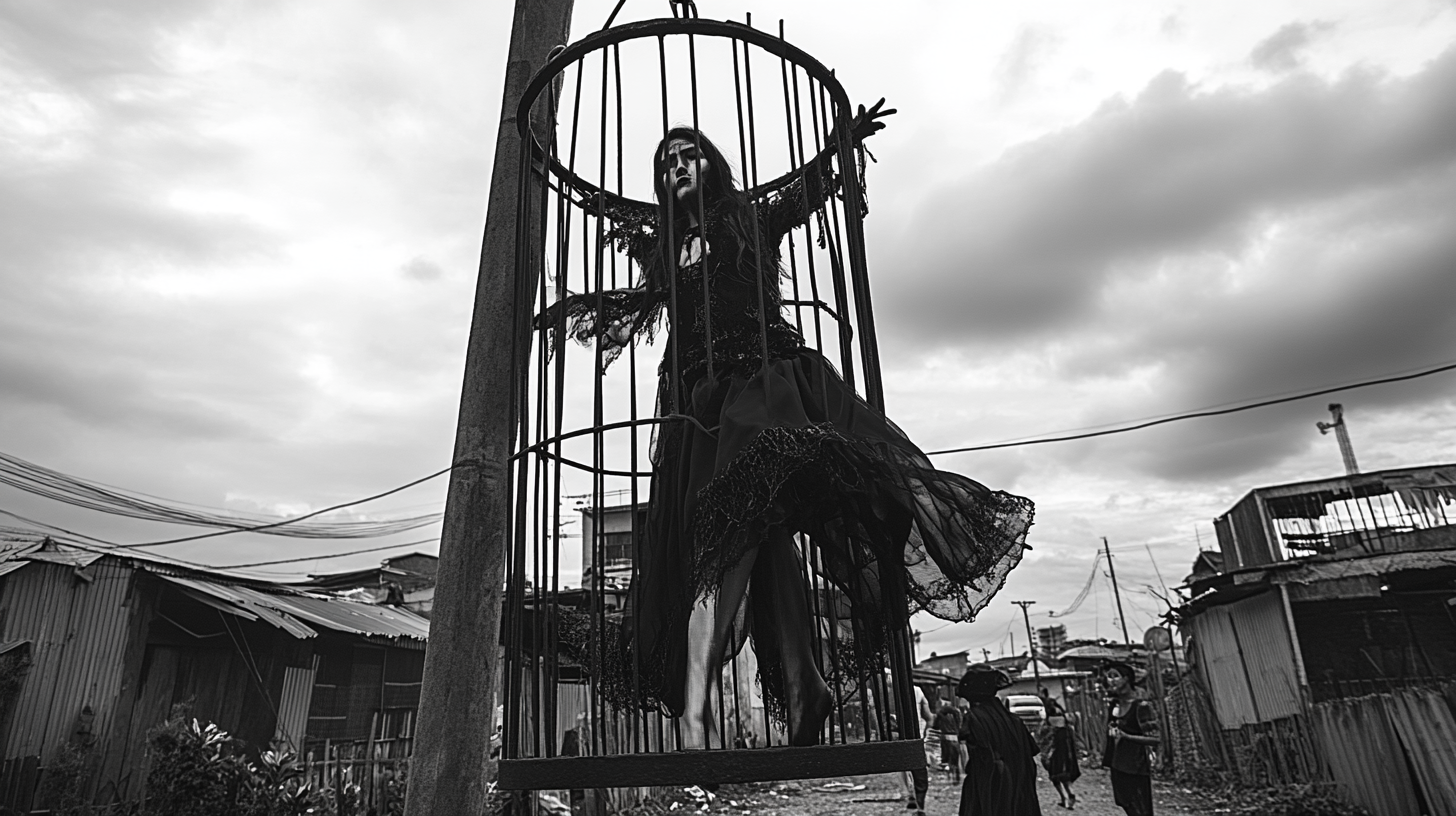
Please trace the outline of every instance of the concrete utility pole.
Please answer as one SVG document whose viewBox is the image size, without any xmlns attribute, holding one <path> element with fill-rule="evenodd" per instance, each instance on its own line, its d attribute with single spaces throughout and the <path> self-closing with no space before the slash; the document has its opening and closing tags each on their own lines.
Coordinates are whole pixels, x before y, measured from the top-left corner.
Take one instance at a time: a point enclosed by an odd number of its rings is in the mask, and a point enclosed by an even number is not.
<svg viewBox="0 0 1456 816">
<path fill-rule="evenodd" d="M 1020 607 L 1023 613 L 1024 620 L 1029 644 L 1028 650 L 1033 669 L 1035 682 L 1039 690 L 1040 684 L 1039 664 L 1036 657 L 1035 639 L 1030 626 L 1029 619 L 1028 607 L 1036 602 L 1034 601 L 1013 601 L 1012 603 Z"/>
<path fill-rule="evenodd" d="M 1334 421 L 1328 423 L 1324 422 L 1317 422 L 1316 426 L 1323 436 L 1330 431 L 1334 429 L 1347 475 L 1354 475 L 1359 473 L 1359 469 L 1343 416 L 1343 408 L 1341 404 L 1336 403 L 1327 405 Z"/>
<path fill-rule="evenodd" d="M 1109 576 L 1111 580 L 1119 616 L 1119 620 L 1124 637 L 1124 644 L 1130 646 L 1131 644 L 1127 629 L 1126 621 L 1120 597 L 1120 593 L 1115 574 L 1115 569 L 1107 538 L 1105 536 L 1101 538 L 1104 543 L 1104 552 L 1109 568 Z"/>
<path fill-rule="evenodd" d="M 514 342 L 529 343 L 529 324 L 516 318 L 532 304 L 515 302 L 515 246 L 520 144 L 516 119 L 517 106 L 532 75 L 544 64 L 551 47 L 567 42 L 573 0 L 516 0 L 490 186 L 471 330 L 468 343 L 456 439 L 441 540 L 439 571 L 406 804 L 407 816 L 484 816 L 487 812 L 490 740 L 495 731 L 495 712 L 505 560 L 509 543 L 506 497 L 511 473 L 508 461 L 512 432 L 507 422 L 512 391 L 512 347 Z M 537 131 L 549 125 L 542 117 Z"/>
</svg>

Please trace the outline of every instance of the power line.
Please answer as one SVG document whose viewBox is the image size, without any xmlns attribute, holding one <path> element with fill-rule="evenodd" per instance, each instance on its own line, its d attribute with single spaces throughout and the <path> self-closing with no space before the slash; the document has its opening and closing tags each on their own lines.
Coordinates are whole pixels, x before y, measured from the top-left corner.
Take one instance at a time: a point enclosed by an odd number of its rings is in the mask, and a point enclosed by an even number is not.
<svg viewBox="0 0 1456 816">
<path fill-rule="evenodd" d="M 1456 361 L 1415 373 L 1392 376 L 1322 389 L 1227 408 L 1207 409 L 1165 417 L 1128 426 L 1052 437 L 989 444 L 931 451 L 926 455 L 937 455 L 988 450 L 1077 440 L 1119 434 L 1184 420 L 1224 415 L 1372 386 L 1411 380 L 1456 369 Z"/>
<path fill-rule="evenodd" d="M 1070 606 L 1061 612 L 1048 612 L 1049 617 L 1055 618 L 1064 617 L 1077 611 L 1088 596 L 1092 589 L 1094 581 L 1098 574 L 1098 568 L 1103 555 L 1099 549 L 1095 555 L 1091 571 L 1086 582 Z"/>
<path fill-rule="evenodd" d="M 35 495 L 102 512 L 147 520 L 224 528 L 210 533 L 157 541 L 117 544 L 6 513 L 34 526 L 119 548 L 143 548 L 187 542 L 246 532 L 324 539 L 365 538 L 392 534 L 439 522 L 440 513 L 374 522 L 337 522 L 301 525 L 305 521 L 330 512 L 371 502 L 394 494 L 449 473 L 454 465 L 394 488 L 356 500 L 341 503 L 295 517 L 262 521 L 256 516 L 251 519 L 242 514 L 228 516 L 185 508 L 183 504 L 72 477 L 0 452 L 0 484 L 7 484 Z M 931 451 L 928 456 L 1070 441 L 1124 433 L 1178 421 L 1224 415 L 1371 386 L 1411 380 L 1456 369 L 1456 361 L 1423 370 L 1310 391 L 1226 408 L 1212 408 L 1160 418 L 1132 425 L 1064 435 Z"/>
<path fill-rule="evenodd" d="M 311 524 L 298 523 L 319 514 L 314 513 L 291 519 L 266 515 L 213 509 L 112 486 L 60 472 L 8 454 L 0 453 L 0 483 L 30 494 L 80 508 L 112 515 L 148 521 L 227 529 L 231 531 L 267 531 L 272 535 L 320 539 L 374 538 L 405 532 L 435 523 L 442 515 L 437 513 L 379 520 L 318 522 Z M 85 538 L 91 537 L 24 518 L 35 526 Z"/>
<path fill-rule="evenodd" d="M 380 499 L 438 477 L 453 470 L 452 466 L 389 490 L 360 499 L 338 504 L 292 518 L 248 527 L 232 528 L 194 536 L 158 541 L 116 545 L 121 548 L 139 548 L 180 543 L 244 532 L 259 532 L 297 523 L 330 512 Z M 439 514 L 432 514 L 429 524 L 440 519 Z"/>
<path fill-rule="evenodd" d="M 434 543 L 438 543 L 438 537 L 396 544 L 348 551 L 319 556 L 310 556 L 242 564 L 220 565 L 211 568 L 215 569 L 236 569 L 320 560 L 325 560 L 355 555 Z"/>
</svg>

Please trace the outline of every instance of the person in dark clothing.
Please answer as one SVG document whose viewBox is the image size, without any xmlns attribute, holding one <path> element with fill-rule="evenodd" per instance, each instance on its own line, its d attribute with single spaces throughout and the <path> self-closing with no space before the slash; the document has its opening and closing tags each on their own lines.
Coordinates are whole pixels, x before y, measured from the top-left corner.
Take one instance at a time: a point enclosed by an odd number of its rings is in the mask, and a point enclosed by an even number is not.
<svg viewBox="0 0 1456 816">
<path fill-rule="evenodd" d="M 1037 740 L 1041 750 L 1041 762 L 1058 794 L 1060 807 L 1075 808 L 1077 798 L 1071 786 L 1080 776 L 1077 739 L 1068 717 L 1065 713 L 1060 712 L 1048 717 L 1039 730 Z"/>
<path fill-rule="evenodd" d="M 1152 816 L 1154 812 L 1151 789 L 1151 764 L 1149 749 L 1160 744 L 1160 731 L 1156 712 L 1151 702 L 1138 696 L 1134 687 L 1136 675 L 1134 669 L 1126 663 L 1113 662 L 1102 668 L 1103 679 L 1111 698 L 1108 719 L 1108 733 L 1101 765 L 1110 769 L 1115 803 L 1122 807 L 1127 816 Z"/>
<path fill-rule="evenodd" d="M 954 783 L 959 784 L 960 776 L 959 742 L 958 735 L 961 718 L 960 712 L 952 702 L 946 702 L 940 707 L 935 716 L 933 727 L 940 733 L 941 764 L 951 772 Z"/>
<path fill-rule="evenodd" d="M 1010 678 L 1003 672 L 983 663 L 971 665 L 957 687 L 957 695 L 967 700 L 969 706 L 962 716 L 959 731 L 959 755 L 966 768 L 958 816 L 1042 816 L 1036 792 L 1036 772 L 1034 758 L 1038 749 L 1030 733 L 1022 722 L 1009 712 L 995 692 L 1010 685 Z"/>
<path fill-rule="evenodd" d="M 1041 762 L 1058 794 L 1060 808 L 1075 808 L 1076 796 L 1070 787 L 1080 776 L 1077 739 L 1069 717 L 1061 705 L 1043 686 L 1038 691 L 1046 713 L 1046 718 L 1037 733 L 1037 741 L 1041 751 Z"/>
</svg>

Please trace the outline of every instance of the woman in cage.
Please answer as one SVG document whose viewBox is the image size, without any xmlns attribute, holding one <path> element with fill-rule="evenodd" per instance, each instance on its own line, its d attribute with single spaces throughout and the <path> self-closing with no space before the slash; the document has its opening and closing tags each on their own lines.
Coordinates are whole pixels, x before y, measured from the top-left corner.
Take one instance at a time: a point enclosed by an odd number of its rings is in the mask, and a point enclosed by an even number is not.
<svg viewBox="0 0 1456 816">
<path fill-rule="evenodd" d="M 652 337 L 665 311 L 669 335 L 659 373 L 658 428 L 654 446 L 650 502 L 623 644 L 631 662 L 611 685 L 619 702 L 659 707 L 682 719 L 686 747 L 715 745 L 715 697 L 722 664 L 751 636 L 769 709 L 786 721 L 791 745 L 815 745 L 833 702 L 815 644 L 816 621 L 806 586 L 806 561 L 794 536 L 808 537 L 818 549 L 817 568 L 849 603 L 855 631 L 853 660 L 878 672 L 887 633 L 918 609 L 952 620 L 967 620 L 986 603 L 1021 556 L 1033 510 L 1031 502 L 939 470 L 890 422 L 860 398 L 784 316 L 779 245 L 790 230 L 803 224 L 837 188 L 828 150 L 809 162 L 772 196 L 753 201 L 736 183 L 726 158 L 702 132 L 679 126 L 670 130 L 654 152 L 655 210 L 602 194 L 585 205 L 614 222 L 607 234 L 642 270 L 637 287 L 567 296 L 538 317 L 537 327 L 563 330 L 585 344 L 601 342 L 607 362 L 633 340 Z M 855 143 L 882 128 L 882 101 L 852 120 Z"/>
</svg>

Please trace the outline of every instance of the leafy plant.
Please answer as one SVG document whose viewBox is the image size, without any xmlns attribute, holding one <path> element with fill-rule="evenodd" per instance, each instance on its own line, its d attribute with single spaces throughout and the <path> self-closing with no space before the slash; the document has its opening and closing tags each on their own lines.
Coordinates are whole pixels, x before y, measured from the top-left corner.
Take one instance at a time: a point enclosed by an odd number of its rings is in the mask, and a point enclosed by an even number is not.
<svg viewBox="0 0 1456 816">
<path fill-rule="evenodd" d="M 297 755 L 289 751 L 269 750 L 261 755 L 256 766 L 249 766 L 250 773 L 245 788 L 244 809 L 248 816 L 301 816 L 325 812 L 325 796 L 306 782 L 304 768 Z"/>
<path fill-rule="evenodd" d="M 90 810 L 86 801 L 85 790 L 91 756 L 90 745 L 68 742 L 59 749 L 51 763 L 45 769 L 45 773 L 38 790 L 40 801 L 48 805 L 53 816 L 85 816 Z"/>
<path fill-rule="evenodd" d="M 188 718 L 186 706 L 177 706 L 169 719 L 148 733 L 149 767 L 143 813 L 149 816 L 193 816 L 204 813 L 214 816 L 251 816 L 244 808 L 243 796 L 254 770 L 242 754 L 241 743 L 214 724 Z"/>
</svg>

